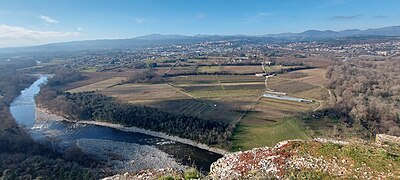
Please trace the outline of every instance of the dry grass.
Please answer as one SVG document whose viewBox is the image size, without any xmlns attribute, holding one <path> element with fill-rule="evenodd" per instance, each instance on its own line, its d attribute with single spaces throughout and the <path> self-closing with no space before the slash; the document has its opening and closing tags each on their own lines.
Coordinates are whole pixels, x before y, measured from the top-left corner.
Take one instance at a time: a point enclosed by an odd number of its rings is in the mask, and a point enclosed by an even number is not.
<svg viewBox="0 0 400 180">
<path fill-rule="evenodd" d="M 208 119 L 219 120 L 223 121 L 230 122 L 238 118 L 241 113 L 234 111 L 223 106 L 219 106 L 218 102 L 211 101 L 207 101 L 195 99 L 177 99 L 173 100 L 150 101 L 141 103 L 141 104 L 154 107 L 161 109 L 165 111 L 179 114 L 183 114 L 191 116 L 195 116 L 204 119 Z"/>
<path fill-rule="evenodd" d="M 275 91 L 281 92 L 285 92 L 291 94 L 291 93 L 295 93 L 308 90 L 319 87 L 317 86 L 301 82 L 295 81 L 288 81 L 290 82 L 286 82 L 270 85 L 268 85 L 269 88 Z"/>
<path fill-rule="evenodd" d="M 54 87 L 61 91 L 66 91 L 84 86 L 89 85 L 94 83 L 112 78 L 119 77 L 130 77 L 133 73 L 139 71 L 143 71 L 141 70 L 134 70 L 134 71 L 114 72 L 110 71 L 106 72 L 91 72 L 81 73 L 86 77 L 82 80 L 64 85 L 56 87 Z"/>
<path fill-rule="evenodd" d="M 152 71 L 159 75 L 162 75 L 166 73 L 170 68 L 171 67 L 156 67 L 158 68 L 153 68 Z"/>
<path fill-rule="evenodd" d="M 165 100 L 184 99 L 189 97 L 182 93 L 171 87 L 167 84 L 123 84 L 125 85 L 120 85 L 109 88 L 102 91 L 103 94 L 111 96 L 116 97 L 121 100 L 126 101 L 131 103 L 135 103 L 147 101 L 160 101 Z"/>
<path fill-rule="evenodd" d="M 277 75 L 281 78 L 294 79 L 306 77 L 308 76 L 308 74 L 303 72 L 298 71 L 295 71 L 291 72 L 283 74 L 281 74 Z"/>
<path fill-rule="evenodd" d="M 321 87 L 316 87 L 311 89 L 310 89 L 294 93 L 293 95 L 297 97 L 300 97 L 308 99 L 313 99 L 325 101 L 329 98 L 329 94 L 327 90 Z"/>
<path fill-rule="evenodd" d="M 315 103 L 302 103 L 298 102 L 281 100 L 268 98 L 263 98 L 253 107 L 252 111 L 248 112 L 243 118 L 241 122 L 245 125 L 257 125 L 270 124 L 274 122 L 278 122 L 285 117 L 289 117 L 298 113 L 298 112 L 302 112 L 311 110 L 318 105 Z"/>
<path fill-rule="evenodd" d="M 197 72 L 203 72 L 212 73 L 221 71 L 220 67 L 218 66 L 201 66 L 197 68 Z"/>
<path fill-rule="evenodd" d="M 179 67 L 173 67 L 170 71 L 169 70 L 167 74 L 174 74 L 187 73 L 191 73 L 196 71 L 196 67 L 195 66 L 181 67 L 177 66 Z"/>
<path fill-rule="evenodd" d="M 317 69 L 312 69 L 302 70 L 291 72 L 285 74 L 279 75 L 268 80 L 268 84 L 269 88 L 276 91 L 288 93 L 290 95 L 297 97 L 307 98 L 326 101 L 329 96 L 328 90 L 325 89 L 324 86 L 327 81 L 325 77 L 326 70 L 319 68 Z"/>
<path fill-rule="evenodd" d="M 252 73 L 263 72 L 263 70 L 261 66 L 261 65 L 259 66 L 225 66 L 221 67 L 221 70 L 226 72 L 235 73 L 239 73 L 237 74 L 244 73 Z"/>
<path fill-rule="evenodd" d="M 293 72 L 287 73 L 287 75 L 286 76 L 292 73 L 301 73 L 307 75 L 304 77 L 294 79 L 297 81 L 306 83 L 318 86 L 324 86 L 327 81 L 327 78 L 325 78 L 326 69 L 316 68 L 318 69 L 311 69 L 301 70 Z M 287 77 L 282 76 L 278 76 L 278 77 L 287 78 Z"/>
<path fill-rule="evenodd" d="M 112 78 L 97 82 L 84 86 L 83 86 L 73 89 L 67 91 L 73 93 L 79 92 L 96 91 L 101 91 L 107 88 L 109 88 L 118 84 L 127 79 L 125 78 L 127 77 L 114 77 L 116 78 Z"/>
</svg>

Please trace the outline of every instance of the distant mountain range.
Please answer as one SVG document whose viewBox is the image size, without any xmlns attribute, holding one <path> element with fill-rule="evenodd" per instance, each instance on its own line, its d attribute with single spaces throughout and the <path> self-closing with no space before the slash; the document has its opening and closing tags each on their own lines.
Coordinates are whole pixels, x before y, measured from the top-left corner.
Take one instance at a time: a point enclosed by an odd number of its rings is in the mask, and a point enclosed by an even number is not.
<svg viewBox="0 0 400 180">
<path fill-rule="evenodd" d="M 358 29 L 352 29 L 340 31 L 324 30 L 326 31 L 316 30 L 309 30 L 299 33 L 291 33 L 271 34 L 260 36 L 236 35 L 202 35 L 188 36 L 176 34 L 167 35 L 155 34 L 126 39 L 114 39 L 92 40 L 67 42 L 55 43 L 36 46 L 12 48 L 0 48 L 0 53 L 38 52 L 50 52 L 67 51 L 90 50 L 112 49 L 117 48 L 125 48 L 141 46 L 148 46 L 172 44 L 184 44 L 216 40 L 239 40 L 270 41 L 270 42 L 279 41 L 308 40 L 317 40 L 333 38 L 339 38 L 357 36 L 400 36 L 400 26 L 390 26 L 388 27 L 362 30 Z"/>
<path fill-rule="evenodd" d="M 291 33 L 273 34 L 265 35 L 268 37 L 280 38 L 299 39 L 317 39 L 336 38 L 340 37 L 359 36 L 369 36 L 367 35 L 374 36 L 400 36 L 400 26 L 388 26 L 390 27 L 386 27 L 373 29 L 362 30 L 358 29 L 351 29 L 340 31 L 324 30 L 326 31 L 314 30 L 308 30 L 301 33 Z"/>
</svg>

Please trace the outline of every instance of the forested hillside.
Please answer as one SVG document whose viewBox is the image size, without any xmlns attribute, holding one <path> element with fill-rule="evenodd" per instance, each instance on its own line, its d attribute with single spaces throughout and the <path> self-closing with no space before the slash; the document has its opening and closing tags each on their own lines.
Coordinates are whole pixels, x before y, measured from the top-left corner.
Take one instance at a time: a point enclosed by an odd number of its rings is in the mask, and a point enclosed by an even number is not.
<svg viewBox="0 0 400 180">
<path fill-rule="evenodd" d="M 327 73 L 329 80 L 328 88 L 332 89 L 337 98 L 336 102 L 332 102 L 333 111 L 339 114 L 341 119 L 351 125 L 360 125 L 373 133 L 386 133 L 399 136 L 400 134 L 400 61 L 397 59 L 373 60 L 356 59 L 343 62 L 337 62 L 330 66 Z"/>
</svg>

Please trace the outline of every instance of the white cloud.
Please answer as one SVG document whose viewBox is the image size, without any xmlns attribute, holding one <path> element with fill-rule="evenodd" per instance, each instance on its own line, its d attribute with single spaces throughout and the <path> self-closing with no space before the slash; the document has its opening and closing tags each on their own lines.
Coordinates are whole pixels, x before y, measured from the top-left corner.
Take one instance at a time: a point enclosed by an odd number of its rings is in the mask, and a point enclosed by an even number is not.
<svg viewBox="0 0 400 180">
<path fill-rule="evenodd" d="M 135 18 L 134 21 L 139 24 L 143 23 L 145 20 L 144 18 Z"/>
<path fill-rule="evenodd" d="M 262 13 L 258 13 L 255 17 L 255 18 L 259 18 L 267 16 L 271 16 L 271 13 L 267 13 L 263 12 Z"/>
<path fill-rule="evenodd" d="M 39 18 L 47 23 L 54 23 L 52 24 L 57 23 L 55 24 L 60 23 L 58 21 L 50 17 L 42 15 L 40 15 Z"/>
<path fill-rule="evenodd" d="M 150 23 L 155 21 L 151 19 L 149 19 L 138 17 L 137 17 L 133 19 L 135 22 L 135 23 L 139 24 L 146 23 Z"/>
<path fill-rule="evenodd" d="M 82 31 L 84 29 L 80 27 L 77 28 L 78 31 Z"/>
<path fill-rule="evenodd" d="M 206 14 L 199 12 L 201 13 L 197 13 L 196 18 L 201 19 L 205 18 L 208 16 Z"/>
<path fill-rule="evenodd" d="M 76 36 L 80 34 L 77 32 L 67 32 L 47 31 L 39 31 L 28 29 L 22 27 L 6 25 L 4 24 L 0 24 L 0 38 L 5 37 L 11 38 L 16 37 L 22 37 L 41 38 L 46 38 L 59 37 Z"/>
<path fill-rule="evenodd" d="M 0 47 L 20 46 L 23 45 L 32 45 L 45 43 L 62 40 L 69 39 L 73 37 L 79 36 L 81 34 L 78 32 L 70 32 L 48 31 L 41 31 L 24 28 L 25 27 L 13 26 L 4 24 L 0 24 Z"/>
</svg>

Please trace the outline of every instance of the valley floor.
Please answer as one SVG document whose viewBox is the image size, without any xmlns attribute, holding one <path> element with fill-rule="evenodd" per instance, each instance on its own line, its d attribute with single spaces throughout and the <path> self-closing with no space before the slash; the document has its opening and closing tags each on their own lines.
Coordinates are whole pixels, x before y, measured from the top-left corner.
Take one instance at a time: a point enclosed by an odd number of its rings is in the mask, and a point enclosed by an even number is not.
<svg viewBox="0 0 400 180">
<path fill-rule="evenodd" d="M 88 79 L 70 84 L 59 89 L 72 92 L 95 91 L 128 103 L 153 107 L 168 112 L 227 122 L 237 126 L 233 134 L 231 150 L 244 150 L 264 146 L 272 146 L 278 142 L 289 139 L 310 139 L 311 135 L 302 122 L 299 122 L 295 116 L 300 113 L 314 111 L 325 106 L 331 95 L 329 91 L 323 87 L 326 82 L 324 75 L 326 70 L 321 68 L 294 71 L 269 78 L 266 88 L 265 78 L 252 75 L 194 75 L 169 77 L 166 83 L 155 84 L 143 83 L 131 83 L 125 84 L 121 82 L 127 79 L 127 72 L 114 73 L 86 72 Z M 266 90 L 279 93 L 284 93 L 289 96 L 314 100 L 310 103 L 291 101 L 262 97 Z M 246 70 L 246 66 L 236 68 L 231 70 Z M 262 71 L 260 66 L 251 66 L 252 70 L 258 69 Z"/>
</svg>

